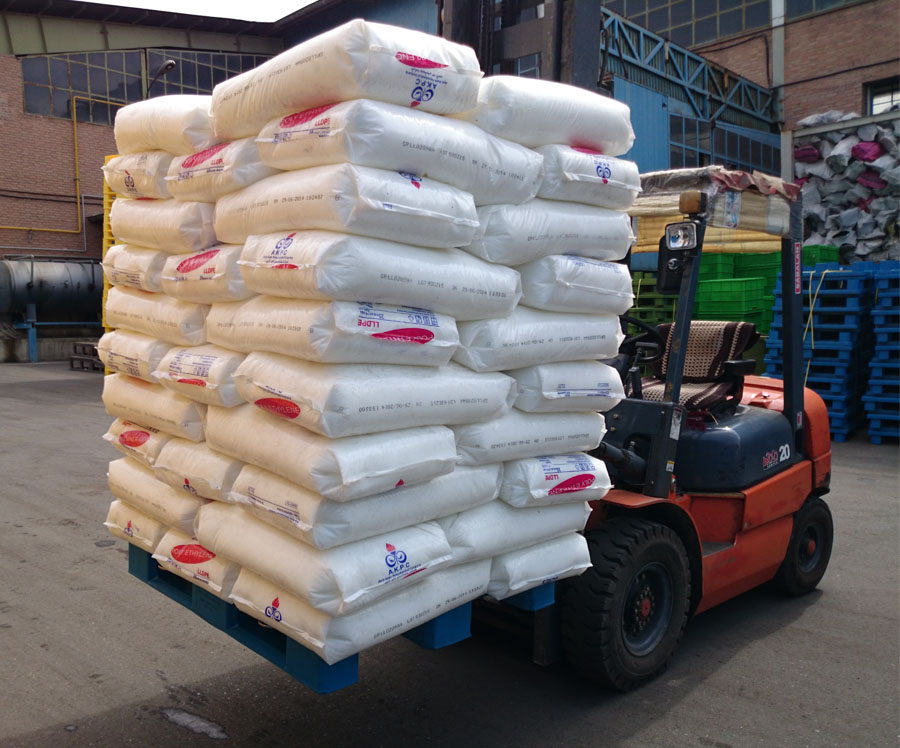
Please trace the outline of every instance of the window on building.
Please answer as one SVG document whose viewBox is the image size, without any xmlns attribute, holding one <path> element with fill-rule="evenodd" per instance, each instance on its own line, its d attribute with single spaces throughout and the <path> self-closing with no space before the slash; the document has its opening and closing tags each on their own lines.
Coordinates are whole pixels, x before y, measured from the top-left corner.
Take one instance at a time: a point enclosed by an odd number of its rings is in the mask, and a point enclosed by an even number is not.
<svg viewBox="0 0 900 748">
<path fill-rule="evenodd" d="M 117 110 L 120 106 L 150 97 L 175 93 L 191 93 L 210 94 L 215 83 L 262 63 L 268 57 L 248 54 L 202 52 L 166 49 L 146 49 L 31 56 L 21 58 L 24 92 L 24 108 L 26 113 L 72 119 L 73 107 L 78 120 L 98 124 L 112 124 Z M 164 62 L 169 59 L 175 60 L 176 64 L 172 70 L 153 81 Z M 146 86 L 152 82 L 149 92 Z"/>
<path fill-rule="evenodd" d="M 515 59 L 515 75 L 522 77 L 536 78 L 540 78 L 540 53 L 535 53 Z"/>
<path fill-rule="evenodd" d="M 870 83 L 865 85 L 867 108 L 867 113 L 873 115 L 893 110 L 900 109 L 900 77 Z"/>
<path fill-rule="evenodd" d="M 791 20 L 816 13 L 850 5 L 864 1 L 865 0 L 789 0 L 786 4 L 785 10 L 787 18 Z"/>
<path fill-rule="evenodd" d="M 669 136 L 670 168 L 689 168 L 705 166 L 713 163 L 748 171 L 756 170 L 777 175 L 780 170 L 780 147 L 774 144 L 774 137 L 762 132 L 757 137 L 743 127 L 741 133 L 725 126 L 711 127 L 709 122 L 671 113 L 669 117 Z"/>
</svg>

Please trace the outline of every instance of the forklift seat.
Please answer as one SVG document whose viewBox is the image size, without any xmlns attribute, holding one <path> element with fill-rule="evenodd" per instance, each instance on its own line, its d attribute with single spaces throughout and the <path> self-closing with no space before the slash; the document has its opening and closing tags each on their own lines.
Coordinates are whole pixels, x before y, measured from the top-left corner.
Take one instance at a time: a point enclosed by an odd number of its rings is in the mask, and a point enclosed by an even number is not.
<svg viewBox="0 0 900 748">
<path fill-rule="evenodd" d="M 717 411 L 740 403 L 743 387 L 743 374 L 753 373 L 755 362 L 740 360 L 741 354 L 760 338 L 754 324 L 745 322 L 711 321 L 691 322 L 679 403 L 689 411 Z M 660 334 L 666 341 L 665 354 L 652 365 L 654 377 L 642 379 L 643 400 L 662 402 L 663 398 L 674 325 L 668 322 L 657 327 Z"/>
</svg>

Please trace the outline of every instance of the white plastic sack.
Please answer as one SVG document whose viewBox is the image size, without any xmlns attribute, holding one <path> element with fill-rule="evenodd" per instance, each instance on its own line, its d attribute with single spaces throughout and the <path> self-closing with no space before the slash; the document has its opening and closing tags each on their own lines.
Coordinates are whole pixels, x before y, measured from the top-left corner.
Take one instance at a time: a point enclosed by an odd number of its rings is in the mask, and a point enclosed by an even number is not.
<svg viewBox="0 0 900 748">
<path fill-rule="evenodd" d="M 199 404 L 166 389 L 158 385 L 117 373 L 104 377 L 102 399 L 108 413 L 124 420 L 145 424 L 175 436 L 179 436 L 194 441 L 201 441 L 203 437 L 203 422 L 206 406 Z"/>
<path fill-rule="evenodd" d="M 459 249 L 426 249 L 378 239 L 324 231 L 302 231 L 248 236 L 238 263 L 247 287 L 259 293 L 292 298 L 354 301 L 364 299 L 373 302 L 426 308 L 461 319 L 479 319 L 502 316 L 510 313 L 521 297 L 519 277 L 514 270 L 485 262 Z"/>
<path fill-rule="evenodd" d="M 559 145 L 546 145 L 535 150 L 544 157 L 544 176 L 537 194 L 540 198 L 580 203 L 617 210 L 627 210 L 632 204 L 636 195 L 641 192 L 640 174 L 636 163 L 616 158 L 588 149 Z"/>
<path fill-rule="evenodd" d="M 104 334 L 97 343 L 97 349 L 100 359 L 108 369 L 139 378 L 152 383 L 155 382 L 151 374 L 171 347 L 169 343 L 127 330 L 114 330 Z"/>
<path fill-rule="evenodd" d="M 286 593 L 283 588 L 246 569 L 242 570 L 234 586 L 231 599 L 239 609 L 299 642 L 320 656 L 327 664 L 334 664 L 367 648 L 410 630 L 450 610 L 482 596 L 487 589 L 490 572 L 490 561 L 483 561 L 439 570 L 419 583 L 375 602 L 353 613 L 338 617 L 332 617 L 311 607 L 301 599 Z"/>
<path fill-rule="evenodd" d="M 151 293 L 124 287 L 113 287 L 108 291 L 105 308 L 106 324 L 111 327 L 123 328 L 165 341 L 174 345 L 198 345 L 206 342 L 206 315 L 209 307 L 176 299 L 160 293 Z"/>
<path fill-rule="evenodd" d="M 166 198 L 171 197 L 165 181 L 166 174 L 172 161 L 172 155 L 164 151 L 148 151 L 141 153 L 136 153 L 115 157 L 101 167 L 107 184 L 116 193 L 125 197 L 136 198 Z"/>
<path fill-rule="evenodd" d="M 237 391 L 244 400 L 279 417 L 322 435 L 334 438 L 421 426 L 458 424 L 488 421 L 505 415 L 517 394 L 515 381 L 501 373 L 479 374 L 453 364 L 443 367 L 353 364 L 323 364 L 308 362 L 276 354 L 256 352 L 249 354 L 234 374 Z"/>
<path fill-rule="evenodd" d="M 580 575 L 583 571 L 591 566 L 591 558 L 585 538 L 580 533 L 570 533 L 551 540 L 538 543 L 532 546 L 500 555 L 492 559 L 491 580 L 486 593 L 495 599 L 500 600 L 542 585 L 552 583 L 561 579 Z"/>
<path fill-rule="evenodd" d="M 592 149 L 613 156 L 624 154 L 631 148 L 634 138 L 628 106 L 615 100 L 581 88 L 547 80 L 502 75 L 484 78 L 481 82 L 476 107 L 458 115 L 487 131 L 530 147 L 552 144 L 562 144 Z"/>
<path fill-rule="evenodd" d="M 144 466 L 152 468 L 160 452 L 167 442 L 173 438 L 170 434 L 155 428 L 136 424 L 118 417 L 111 425 L 102 438 L 125 455 L 133 458 Z"/>
<path fill-rule="evenodd" d="M 528 412 L 549 412 L 606 411 L 616 406 L 625 396 L 621 378 L 617 371 L 609 365 L 596 361 L 579 361 L 536 365 L 506 372 L 510 376 L 516 379 L 518 386 L 518 395 L 514 405 L 520 410 Z"/>
<path fill-rule="evenodd" d="M 572 503 L 536 508 L 513 508 L 501 501 L 496 500 L 439 521 L 452 548 L 453 564 L 465 563 L 496 556 L 569 533 L 583 529 L 591 512 L 586 503 Z"/>
<path fill-rule="evenodd" d="M 605 463 L 585 453 L 576 453 L 528 458 L 507 462 L 504 466 L 504 478 L 499 497 L 511 506 L 523 507 L 548 506 L 558 504 L 598 500 L 603 498 L 612 487 Z"/>
<path fill-rule="evenodd" d="M 230 349 L 243 352 L 266 351 L 324 363 L 373 363 L 442 366 L 448 363 L 459 342 L 456 324 L 451 317 L 415 308 L 357 302 L 317 302 L 259 296 L 243 302 L 212 305 L 207 318 L 209 340 Z"/>
<path fill-rule="evenodd" d="M 479 225 L 471 244 L 463 248 L 487 261 L 516 266 L 552 254 L 570 254 L 604 260 L 618 260 L 624 258 L 634 241 L 630 218 L 626 213 L 574 203 L 535 199 L 519 205 L 484 206 L 478 209 Z"/>
<path fill-rule="evenodd" d="M 337 501 L 347 501 L 377 494 L 405 485 L 421 483 L 452 471 L 457 459 L 452 431 L 442 426 L 412 428 L 370 435 L 329 439 L 289 424 L 250 405 L 229 409 L 210 407 L 207 419 L 207 439 L 210 447 L 235 458 L 262 467 L 327 498 Z"/>
<path fill-rule="evenodd" d="M 184 157 L 178 157 L 170 162 L 164 179 L 168 190 L 175 199 L 185 201 L 214 202 L 224 195 L 277 173 L 278 169 L 267 166 L 261 162 L 258 148 L 254 138 L 247 138 L 227 143 L 221 143 Z"/>
<path fill-rule="evenodd" d="M 518 267 L 522 279 L 523 295 L 522 303 L 533 308 L 560 312 L 621 315 L 631 308 L 634 298 L 631 274 L 625 265 L 570 255 L 551 255 Z"/>
<path fill-rule="evenodd" d="M 111 534 L 150 553 L 154 551 L 159 542 L 165 534 L 167 529 L 161 522 L 115 498 L 111 503 L 104 524 Z"/>
<path fill-rule="evenodd" d="M 421 484 L 402 487 L 380 494 L 347 502 L 337 502 L 326 499 L 259 467 L 246 465 L 235 480 L 231 493 L 231 500 L 244 504 L 254 516 L 290 535 L 317 548 L 326 549 L 453 514 L 491 501 L 497 497 L 502 476 L 502 464 L 473 467 L 457 467 L 451 472 Z"/>
<path fill-rule="evenodd" d="M 187 534 L 192 533 L 193 523 L 198 511 L 207 501 L 185 492 L 176 490 L 155 478 L 151 470 L 137 462 L 128 458 L 121 458 L 109 463 L 108 474 L 108 485 L 113 496 L 136 508 L 169 528 L 173 528 Z"/>
<path fill-rule="evenodd" d="M 217 136 L 224 139 L 256 135 L 271 118 L 335 102 L 363 98 L 371 98 L 442 114 L 462 111 L 475 105 L 481 71 L 473 49 L 422 32 L 356 19 L 295 46 L 256 68 L 218 84 L 213 91 L 212 108 Z"/>
<path fill-rule="evenodd" d="M 177 201 L 173 199 L 161 200 L 134 200 L 121 198 L 114 201 L 109 216 L 110 226 L 113 234 L 119 242 L 134 244 L 164 251 L 171 254 L 183 254 L 199 251 L 216 243 L 216 236 L 213 223 L 214 205 L 209 203 Z"/>
<path fill-rule="evenodd" d="M 454 360 L 478 372 L 523 368 L 541 363 L 615 357 L 624 337 L 617 317 L 612 315 L 571 314 L 541 311 L 519 306 L 506 318 L 458 323 L 460 345 L 453 356 Z"/>
<path fill-rule="evenodd" d="M 215 232 L 221 242 L 243 243 L 249 235 L 301 229 L 323 229 L 404 242 L 418 246 L 445 248 L 468 245 L 479 222 L 471 194 L 437 181 L 398 172 L 343 163 L 276 174 L 220 199 L 215 210 Z"/>
<path fill-rule="evenodd" d="M 242 245 L 220 245 L 200 252 L 184 255 L 173 255 L 167 259 L 161 273 L 161 286 L 163 291 L 170 296 L 184 300 L 202 304 L 241 300 L 252 296 L 256 293 L 246 288 L 237 263 L 242 251 Z"/>
<path fill-rule="evenodd" d="M 513 408 L 506 416 L 487 423 L 453 427 L 459 456 L 457 461 L 462 465 L 482 465 L 544 455 L 593 450 L 598 446 L 606 431 L 604 417 L 596 413 L 574 413 L 526 414 Z"/>
<path fill-rule="evenodd" d="M 233 378 L 234 373 L 244 359 L 244 355 L 213 345 L 209 344 L 187 348 L 179 347 L 171 348 L 155 368 L 152 375 L 154 381 L 192 400 L 210 405 L 233 407 L 243 402 L 243 398 L 237 392 Z"/>
<path fill-rule="evenodd" d="M 220 555 L 216 554 L 204 547 L 189 535 L 175 530 L 169 530 L 160 542 L 152 556 L 163 568 L 207 590 L 217 597 L 227 600 L 241 567 Z"/>
<path fill-rule="evenodd" d="M 345 162 L 428 177 L 472 193 L 476 204 L 519 203 L 534 197 L 541 179 L 542 157 L 523 146 L 491 136 L 473 124 L 366 98 L 324 107 L 318 107 L 271 120 L 262 130 L 257 140 L 263 162 L 280 169 L 300 169 Z"/>
<path fill-rule="evenodd" d="M 230 493 L 233 485 L 244 464 L 227 456 L 214 451 L 205 442 L 197 443 L 174 437 L 163 447 L 153 466 L 155 476 L 172 487 L 200 497 L 227 502 L 231 501 Z"/>
<path fill-rule="evenodd" d="M 109 284 L 128 286 L 146 291 L 157 292 L 161 291 L 161 272 L 166 260 L 169 255 L 159 250 L 144 248 L 125 244 L 118 244 L 109 248 L 103 258 L 103 269 Z"/>
<path fill-rule="evenodd" d="M 204 546 L 231 559 L 279 585 L 291 594 L 306 600 L 315 608 L 331 615 L 345 614 L 421 580 L 451 559 L 450 547 L 442 529 L 434 522 L 401 529 L 327 550 L 319 550 L 299 541 L 260 521 L 237 506 L 213 502 L 199 511 L 195 525 L 197 537 Z"/>
<path fill-rule="evenodd" d="M 167 95 L 130 104 L 118 110 L 115 118 L 114 133 L 117 150 L 120 154 L 126 154 L 152 150 L 163 150 L 175 155 L 195 152 L 211 145 L 214 141 L 209 110 L 212 97 L 203 95 Z"/>
</svg>

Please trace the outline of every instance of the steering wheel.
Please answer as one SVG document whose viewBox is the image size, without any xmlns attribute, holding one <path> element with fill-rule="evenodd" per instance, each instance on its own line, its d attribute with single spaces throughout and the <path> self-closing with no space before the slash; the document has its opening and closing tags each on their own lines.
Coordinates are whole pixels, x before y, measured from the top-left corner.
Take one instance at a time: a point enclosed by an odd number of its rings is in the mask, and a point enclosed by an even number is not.
<svg viewBox="0 0 900 748">
<path fill-rule="evenodd" d="M 632 358 L 637 365 L 654 363 L 663 357 L 666 347 L 666 341 L 655 326 L 645 322 L 626 315 L 620 315 L 620 319 L 625 323 L 626 336 L 619 348 L 619 352 Z M 641 332 L 635 335 L 628 335 L 627 330 L 629 325 L 639 328 Z"/>
</svg>

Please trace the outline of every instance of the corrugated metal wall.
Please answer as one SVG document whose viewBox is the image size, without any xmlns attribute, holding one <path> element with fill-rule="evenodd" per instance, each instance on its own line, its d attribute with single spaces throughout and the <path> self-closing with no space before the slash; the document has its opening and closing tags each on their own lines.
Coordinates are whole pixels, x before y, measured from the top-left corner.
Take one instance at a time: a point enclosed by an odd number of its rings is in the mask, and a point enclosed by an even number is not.
<svg viewBox="0 0 900 748">
<path fill-rule="evenodd" d="M 637 163 L 641 173 L 669 168 L 668 119 L 667 97 L 621 78 L 616 77 L 614 84 L 615 98 L 631 107 L 632 124 L 635 132 L 635 145 L 624 157 Z"/>
</svg>

